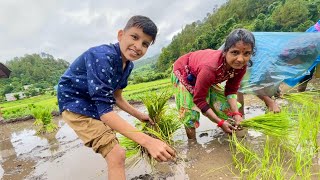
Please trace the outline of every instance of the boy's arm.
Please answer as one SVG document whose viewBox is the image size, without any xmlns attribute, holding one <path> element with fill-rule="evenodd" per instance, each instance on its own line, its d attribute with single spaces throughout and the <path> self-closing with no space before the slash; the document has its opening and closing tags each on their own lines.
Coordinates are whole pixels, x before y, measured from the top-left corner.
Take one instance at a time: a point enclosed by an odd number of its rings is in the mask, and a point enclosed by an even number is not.
<svg viewBox="0 0 320 180">
<path fill-rule="evenodd" d="M 139 111 L 131 105 L 123 98 L 122 93 L 123 90 L 121 89 L 115 90 L 114 97 L 116 101 L 116 105 L 121 109 L 133 116 L 142 121 L 149 121 L 153 124 L 154 124 L 153 122 L 148 115 Z"/>
<path fill-rule="evenodd" d="M 116 113 L 113 111 L 110 112 L 102 115 L 100 118 L 104 123 L 114 130 L 127 137 L 131 139 L 147 149 L 151 156 L 160 162 L 163 161 L 167 161 L 171 159 L 175 156 L 175 154 L 174 150 L 170 148 L 167 144 L 157 139 L 151 137 L 141 132 L 127 122 Z"/>
</svg>

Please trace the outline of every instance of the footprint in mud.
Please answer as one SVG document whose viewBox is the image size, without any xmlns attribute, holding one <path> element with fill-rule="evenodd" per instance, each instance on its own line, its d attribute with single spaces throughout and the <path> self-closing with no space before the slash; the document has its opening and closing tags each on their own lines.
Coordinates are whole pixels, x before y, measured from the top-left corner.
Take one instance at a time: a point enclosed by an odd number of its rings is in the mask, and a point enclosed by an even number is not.
<svg viewBox="0 0 320 180">
<path fill-rule="evenodd" d="M 130 179 L 132 180 L 154 180 L 154 178 L 149 174 L 143 174 L 145 175 L 140 175 L 133 178 Z"/>
<path fill-rule="evenodd" d="M 205 137 L 209 136 L 208 135 L 208 133 L 201 133 L 199 136 L 200 138 Z"/>
</svg>

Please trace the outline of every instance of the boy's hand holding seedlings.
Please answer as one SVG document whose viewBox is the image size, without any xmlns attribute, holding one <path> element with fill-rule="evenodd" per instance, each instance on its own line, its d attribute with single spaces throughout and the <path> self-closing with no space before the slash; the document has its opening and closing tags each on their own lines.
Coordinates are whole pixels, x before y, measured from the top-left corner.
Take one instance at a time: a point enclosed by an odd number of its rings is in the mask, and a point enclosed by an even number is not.
<svg viewBox="0 0 320 180">
<path fill-rule="evenodd" d="M 154 121 L 152 120 L 148 114 L 142 113 L 138 116 L 138 119 L 142 122 L 148 123 L 148 120 L 152 126 L 153 124 L 154 126 Z"/>
<path fill-rule="evenodd" d="M 145 144 L 142 145 L 147 149 L 151 156 L 159 162 L 164 162 L 169 160 L 174 159 L 175 155 L 175 151 L 165 143 L 161 141 L 158 139 L 154 138 L 150 138 L 150 140 L 146 141 Z"/>
</svg>

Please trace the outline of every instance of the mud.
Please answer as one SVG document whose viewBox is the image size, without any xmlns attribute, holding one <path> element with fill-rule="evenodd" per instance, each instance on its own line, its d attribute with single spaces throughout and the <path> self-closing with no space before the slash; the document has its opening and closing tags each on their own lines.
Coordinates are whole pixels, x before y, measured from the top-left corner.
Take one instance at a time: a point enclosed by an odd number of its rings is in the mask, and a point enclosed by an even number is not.
<svg viewBox="0 0 320 180">
<path fill-rule="evenodd" d="M 99 154 L 95 154 L 90 148 L 85 147 L 70 127 L 61 120 L 59 116 L 55 118 L 55 123 L 59 125 L 59 130 L 55 133 L 44 135 L 36 135 L 36 128 L 33 124 L 33 121 L 27 121 L 3 124 L 0 127 L 0 178 L 4 180 L 18 180 L 22 179 L 39 180 L 64 180 L 75 179 L 79 180 L 98 179 L 107 179 L 106 164 L 103 158 Z M 193 141 L 188 140 L 183 129 L 179 129 L 175 137 L 177 144 L 176 148 L 181 159 L 178 163 L 170 162 L 157 164 L 154 170 L 142 159 L 133 167 L 129 161 L 126 162 L 127 166 L 126 170 L 127 178 L 132 180 L 145 179 L 204 179 L 239 179 L 239 173 L 233 166 L 228 140 L 228 136 L 219 128 L 202 115 L 200 121 L 200 126 L 197 130 L 197 139 Z M 265 113 L 265 106 L 261 101 L 253 96 L 245 96 L 245 102 L 251 106 L 245 106 L 246 119 L 258 115 Z M 253 142 L 258 141 L 261 134 L 250 130 L 246 139 Z M 119 114 L 133 124 L 134 118 L 119 110 Z M 142 105 L 135 104 L 140 110 L 145 111 Z"/>
</svg>

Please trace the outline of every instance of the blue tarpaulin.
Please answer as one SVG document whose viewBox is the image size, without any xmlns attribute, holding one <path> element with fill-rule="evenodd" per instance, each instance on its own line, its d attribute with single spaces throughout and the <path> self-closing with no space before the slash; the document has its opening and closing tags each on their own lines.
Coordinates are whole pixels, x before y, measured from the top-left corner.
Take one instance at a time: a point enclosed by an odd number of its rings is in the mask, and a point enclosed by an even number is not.
<svg viewBox="0 0 320 180">
<path fill-rule="evenodd" d="M 301 82 L 306 80 L 307 79 L 312 77 L 307 77 L 312 75 L 312 72 L 314 72 L 314 68 L 320 63 L 320 58 L 319 58 L 315 60 L 315 61 L 303 75 L 295 78 L 290 78 L 283 81 L 290 86 L 294 86 Z M 307 28 L 306 32 L 319 32 L 320 30 L 320 19 L 316 24 L 312 26 L 308 29 Z"/>
<path fill-rule="evenodd" d="M 296 32 L 253 32 L 256 39 L 256 54 L 252 57 L 253 65 L 249 67 L 243 80 L 239 91 L 247 94 L 266 95 L 271 96 L 275 95 L 281 83 L 288 79 L 302 76 L 306 71 L 308 69 L 316 65 L 320 62 L 320 33 Z M 299 80 L 295 80 L 293 83 L 287 83 L 294 86 Z"/>
</svg>

